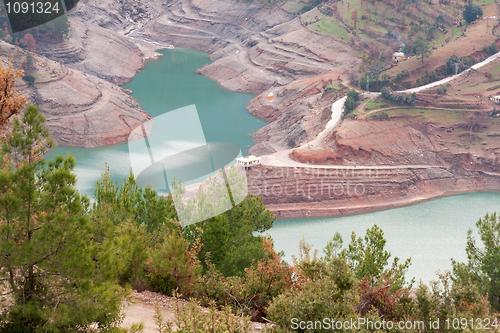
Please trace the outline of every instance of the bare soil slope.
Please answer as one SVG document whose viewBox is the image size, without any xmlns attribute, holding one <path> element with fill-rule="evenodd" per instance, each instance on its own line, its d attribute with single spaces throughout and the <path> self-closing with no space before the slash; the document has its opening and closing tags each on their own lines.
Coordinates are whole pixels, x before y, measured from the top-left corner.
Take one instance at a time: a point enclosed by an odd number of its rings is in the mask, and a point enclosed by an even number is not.
<svg viewBox="0 0 500 333">
<path fill-rule="evenodd" d="M 337 76 L 353 68 L 357 62 L 349 46 L 330 37 L 315 33 L 305 28 L 298 18 L 280 9 L 228 0 L 179 0 L 168 3 L 147 0 L 101 1 L 82 0 L 69 15 L 71 26 L 69 39 L 55 45 L 39 41 L 36 52 L 60 65 L 62 71 L 71 72 L 72 78 L 54 77 L 55 82 L 45 83 L 37 78 L 32 96 L 40 103 L 41 110 L 51 119 L 54 136 L 59 144 L 91 147 L 124 141 L 131 127 L 147 119 L 138 105 L 130 101 L 116 85 L 121 85 L 131 80 L 143 67 L 146 59 L 157 56 L 156 49 L 172 46 L 204 50 L 210 53 L 213 63 L 200 69 L 200 73 L 216 80 L 225 88 L 235 91 L 258 93 L 270 88 L 286 86 L 297 80 L 304 80 L 331 73 Z M 300 142 L 304 137 L 304 124 L 298 118 L 290 142 Z M 82 87 L 89 87 L 100 82 L 96 87 L 82 90 L 83 96 L 77 95 L 80 78 Z M 115 114 L 118 120 L 101 121 L 108 114 Z M 287 147 L 288 143 L 279 142 L 270 151 Z M 255 104 L 251 111 L 259 116 L 264 112 Z M 272 109 L 281 114 L 281 105 L 275 102 Z M 108 81 L 111 85 L 103 83 L 96 78 Z M 80 118 L 75 119 L 75 112 L 80 112 Z M 109 126 L 118 123 L 118 129 Z M 293 98 L 298 100 L 303 93 Z M 75 99 L 72 106 L 69 98 Z M 264 141 L 263 136 L 256 141 Z M 274 137 L 281 135 L 273 132 Z M 128 126 L 128 131 L 121 125 Z M 106 133 L 105 138 L 99 133 Z"/>
</svg>

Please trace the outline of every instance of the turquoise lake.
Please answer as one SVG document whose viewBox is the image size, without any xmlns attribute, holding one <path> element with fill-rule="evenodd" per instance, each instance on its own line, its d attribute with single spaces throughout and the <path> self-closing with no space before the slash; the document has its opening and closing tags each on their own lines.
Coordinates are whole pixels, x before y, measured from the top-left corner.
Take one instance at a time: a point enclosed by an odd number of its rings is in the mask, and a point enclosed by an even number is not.
<svg viewBox="0 0 500 333">
<path fill-rule="evenodd" d="M 384 231 L 386 242 L 386 249 L 403 261 L 407 258 L 411 258 L 412 264 L 408 273 L 408 277 L 415 277 L 417 282 L 421 279 L 425 282 L 437 279 L 436 270 L 451 270 L 451 258 L 465 262 L 467 258 L 465 253 L 467 229 L 475 229 L 475 222 L 485 214 L 500 211 L 500 192 L 476 192 L 441 197 L 421 203 L 408 206 L 363 214 L 324 218 L 292 219 L 276 221 L 268 233 L 272 236 L 276 249 L 285 251 L 286 260 L 290 261 L 292 255 L 298 255 L 298 245 L 302 237 L 321 254 L 324 247 L 337 231 L 341 234 L 344 242 L 344 248 L 350 241 L 353 230 L 359 236 L 364 236 L 367 229 L 376 224 Z"/>
<path fill-rule="evenodd" d="M 200 51 L 180 49 L 159 51 L 164 55 L 155 60 L 148 60 L 144 69 L 128 84 L 122 87 L 133 91 L 132 95 L 140 104 L 142 109 L 153 117 L 158 116 L 173 110 L 194 104 L 197 109 L 200 120 L 207 142 L 231 142 L 239 145 L 242 153 L 246 154 L 249 147 L 253 145 L 253 133 L 267 123 L 262 120 L 258 119 L 249 114 L 246 108 L 254 95 L 231 92 L 224 89 L 216 82 L 204 76 L 196 74 L 196 70 L 209 63 L 208 54 Z M 48 154 L 49 158 L 58 154 L 64 155 L 71 153 L 77 160 L 76 172 L 78 176 L 77 186 L 80 191 L 93 196 L 95 186 L 107 164 L 114 179 L 120 181 L 130 173 L 130 163 L 127 143 L 91 149 L 70 147 L 57 147 Z"/>
<path fill-rule="evenodd" d="M 277 251 L 284 250 L 287 261 L 298 252 L 298 243 L 302 237 L 320 251 L 332 237 L 336 231 L 340 232 L 346 246 L 350 241 L 350 235 L 353 230 L 358 236 L 364 236 L 366 229 L 376 224 L 384 230 L 387 242 L 386 247 L 392 254 L 402 259 L 412 257 L 412 265 L 408 275 L 427 282 L 436 278 L 435 271 L 451 268 L 451 258 L 461 261 L 466 260 L 465 249 L 467 230 L 474 227 L 476 221 L 486 213 L 500 210 L 500 193 L 468 193 L 439 198 L 415 205 L 364 214 L 326 218 L 277 220 L 269 233 L 273 237 Z M 230 92 L 219 86 L 216 82 L 194 72 L 210 62 L 207 54 L 197 51 L 176 49 L 160 51 L 164 55 L 156 60 L 149 60 L 143 70 L 124 88 L 133 90 L 132 96 L 140 103 L 143 110 L 154 117 L 185 106 L 196 104 L 207 142 L 230 142 L 238 144 L 244 155 L 253 143 L 252 133 L 267 123 L 250 115 L 245 109 L 253 95 Z M 127 143 L 93 149 L 62 147 L 54 148 L 48 156 L 71 153 L 77 160 L 76 172 L 78 176 L 77 186 L 79 190 L 92 196 L 94 187 L 104 169 L 105 162 L 109 166 L 114 179 L 121 180 L 130 174 L 130 165 Z"/>
</svg>

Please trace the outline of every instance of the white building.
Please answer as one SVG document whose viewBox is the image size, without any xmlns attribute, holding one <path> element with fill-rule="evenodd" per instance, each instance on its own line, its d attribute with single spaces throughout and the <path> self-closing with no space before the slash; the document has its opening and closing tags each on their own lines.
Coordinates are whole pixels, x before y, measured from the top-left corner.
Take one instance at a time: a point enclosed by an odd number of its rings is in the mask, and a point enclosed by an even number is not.
<svg viewBox="0 0 500 333">
<path fill-rule="evenodd" d="M 491 100 L 497 104 L 500 104 L 500 95 L 496 95 L 498 96 L 491 97 L 490 100 Z"/>
<path fill-rule="evenodd" d="M 393 61 L 398 62 L 400 62 L 405 60 L 405 54 L 402 52 L 395 52 L 392 57 Z"/>
<path fill-rule="evenodd" d="M 246 168 L 244 169 L 249 169 L 254 166 L 256 165 L 260 165 L 260 161 L 261 159 L 262 158 L 251 155 L 250 156 L 240 157 L 241 158 L 236 158 L 237 164 L 237 165 Z"/>
</svg>

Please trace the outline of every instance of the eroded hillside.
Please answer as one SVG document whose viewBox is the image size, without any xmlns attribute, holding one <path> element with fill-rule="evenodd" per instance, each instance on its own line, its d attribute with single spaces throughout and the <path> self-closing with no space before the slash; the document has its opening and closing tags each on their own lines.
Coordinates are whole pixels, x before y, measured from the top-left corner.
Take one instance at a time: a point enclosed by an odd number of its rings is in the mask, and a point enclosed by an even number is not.
<svg viewBox="0 0 500 333">
<path fill-rule="evenodd" d="M 257 4 L 243 3 L 226 0 L 173 1 L 168 3 L 153 1 L 90 1 L 82 0 L 69 15 L 70 29 L 69 38 L 57 43 L 42 41 L 37 44 L 38 63 L 44 63 L 43 56 L 58 63 L 62 71 L 71 72 L 72 79 L 57 76 L 50 79 L 61 82 L 47 84 L 40 74 L 33 73 L 35 84 L 30 94 L 46 115 L 56 140 L 60 145 L 97 146 L 123 141 L 128 131 L 121 128 L 114 131 L 102 122 L 92 120 L 89 112 L 105 114 L 109 109 L 101 108 L 102 98 L 74 98 L 75 102 L 69 104 L 66 99 L 72 96 L 72 84 L 79 80 L 96 82 L 101 79 L 111 83 L 94 85 L 97 90 L 91 94 L 111 100 L 116 107 L 113 111 L 119 119 L 127 118 L 131 108 L 136 110 L 133 119 L 147 119 L 138 105 L 133 105 L 116 86 L 129 82 L 143 67 L 146 59 L 157 55 L 154 50 L 171 46 L 198 49 L 211 53 L 212 63 L 199 70 L 200 73 L 218 81 L 225 88 L 239 92 L 261 93 L 267 89 L 283 87 L 281 94 L 287 95 L 282 104 L 274 102 L 275 118 L 281 116 L 282 110 L 291 110 L 290 103 L 297 105 L 312 92 L 305 93 L 292 84 L 298 80 L 305 80 L 327 75 L 330 81 L 356 66 L 358 60 L 352 56 L 353 50 L 346 44 L 330 36 L 318 34 L 306 28 L 297 16 L 276 7 L 271 8 Z M 276 142 L 269 151 L 287 148 L 290 143 L 302 141 L 305 135 L 303 120 L 287 123 L 293 133 L 289 142 Z M 266 109 L 254 105 L 250 111 L 261 117 Z M 265 141 L 265 131 L 256 135 L 258 143 Z M 56 89 L 57 85 L 70 87 L 68 94 L 62 89 Z M 108 138 L 98 139 L 100 133 L 109 132 Z M 272 138 L 278 138 L 281 134 L 272 130 Z M 83 138 L 89 135 L 94 137 L 88 140 Z M 41 71 L 45 69 L 34 66 Z M 284 116 L 290 118 L 292 113 Z M 128 122 L 121 120 L 122 125 Z"/>
</svg>

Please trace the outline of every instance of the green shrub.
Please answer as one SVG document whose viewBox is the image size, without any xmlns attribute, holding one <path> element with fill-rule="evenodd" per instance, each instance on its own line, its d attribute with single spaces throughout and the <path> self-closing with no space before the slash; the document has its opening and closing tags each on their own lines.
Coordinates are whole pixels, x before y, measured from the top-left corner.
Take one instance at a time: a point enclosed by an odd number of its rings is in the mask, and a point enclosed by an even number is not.
<svg viewBox="0 0 500 333">
<path fill-rule="evenodd" d="M 356 101 L 359 99 L 359 92 L 355 91 L 357 90 L 352 89 L 348 91 L 347 96 L 350 97 Z"/>
<path fill-rule="evenodd" d="M 489 49 L 489 53 L 492 54 L 494 54 L 498 52 L 498 50 L 497 46 L 495 42 L 494 42 L 490 45 Z"/>
<path fill-rule="evenodd" d="M 343 321 L 358 320 L 358 316 L 356 313 L 357 296 L 353 289 L 342 293 L 339 288 L 332 279 L 322 279 L 317 281 L 307 283 L 300 291 L 296 292 L 290 291 L 286 292 L 275 299 L 268 309 L 269 317 L 278 327 L 283 329 L 290 328 L 297 332 L 307 332 L 292 326 L 294 322 L 317 320 L 323 320 L 323 318 L 331 318 L 338 321 Z M 308 330 L 308 332 L 332 332 L 327 329 L 318 330 Z"/>
<path fill-rule="evenodd" d="M 166 229 L 157 231 L 158 239 L 149 251 L 147 263 L 147 275 L 148 283 L 151 289 L 168 295 L 172 295 L 174 290 L 178 290 L 183 296 L 190 296 L 193 292 L 193 284 L 201 270 L 200 263 L 197 256 L 201 248 L 201 245 L 198 238 L 190 247 L 189 242 L 179 232 Z"/>
<path fill-rule="evenodd" d="M 467 23 L 470 23 L 474 21 L 479 17 L 483 16 L 483 11 L 481 7 L 479 5 L 475 5 L 471 3 L 470 3 L 466 5 L 464 10 L 463 11 L 462 15 L 464 19 Z"/>
<path fill-rule="evenodd" d="M 344 114 L 348 114 L 349 113 L 353 110 L 355 109 L 356 104 L 355 100 L 351 97 L 347 97 L 346 101 L 345 102 L 344 107 L 345 109 Z"/>
<path fill-rule="evenodd" d="M 236 309 L 239 314 L 249 315 L 255 320 L 259 320 L 267 314 L 267 308 L 271 300 L 287 290 L 296 288 L 297 283 L 292 280 L 293 271 L 291 267 L 282 261 L 280 257 L 274 250 L 270 239 L 263 239 L 263 246 L 268 254 L 266 260 L 260 261 L 251 267 L 246 269 L 244 276 L 237 276 L 225 277 L 216 269 L 214 265 L 209 263 L 209 269 L 205 275 L 199 278 L 196 284 L 196 288 L 195 297 L 205 306 L 209 306 L 211 301 L 215 301 L 216 305 L 221 308 L 225 305 L 231 304 Z"/>
<path fill-rule="evenodd" d="M 344 117 L 346 116 L 356 108 L 356 101 L 359 99 L 360 93 L 353 89 L 350 89 L 347 94 L 347 98 L 344 104 L 344 111 L 343 115 Z"/>
<path fill-rule="evenodd" d="M 389 88 L 385 87 L 384 87 L 381 92 L 381 96 L 382 98 L 395 103 L 399 105 L 405 105 L 414 106 L 415 104 L 416 94 L 396 93 L 392 92 Z"/>
<path fill-rule="evenodd" d="M 297 278 L 305 281 L 299 290 L 289 289 L 274 299 L 268 309 L 269 318 L 277 324 L 277 332 L 287 331 L 292 323 L 292 319 L 300 321 L 317 320 L 324 318 L 333 318 L 337 320 L 357 320 L 356 308 L 358 301 L 356 290 L 356 280 L 346 261 L 335 253 L 342 247 L 341 237 L 336 235 L 324 250 L 326 258 L 317 258 L 317 250 L 311 254 L 311 246 L 302 240 L 299 246 L 299 257 L 294 259 L 294 265 L 298 269 Z M 315 330 L 315 332 L 325 332 L 330 330 Z M 297 329 L 298 333 L 306 331 Z"/>
<path fill-rule="evenodd" d="M 26 75 L 21 78 L 30 86 L 33 86 L 35 81 L 35 77 L 29 74 Z"/>
</svg>

